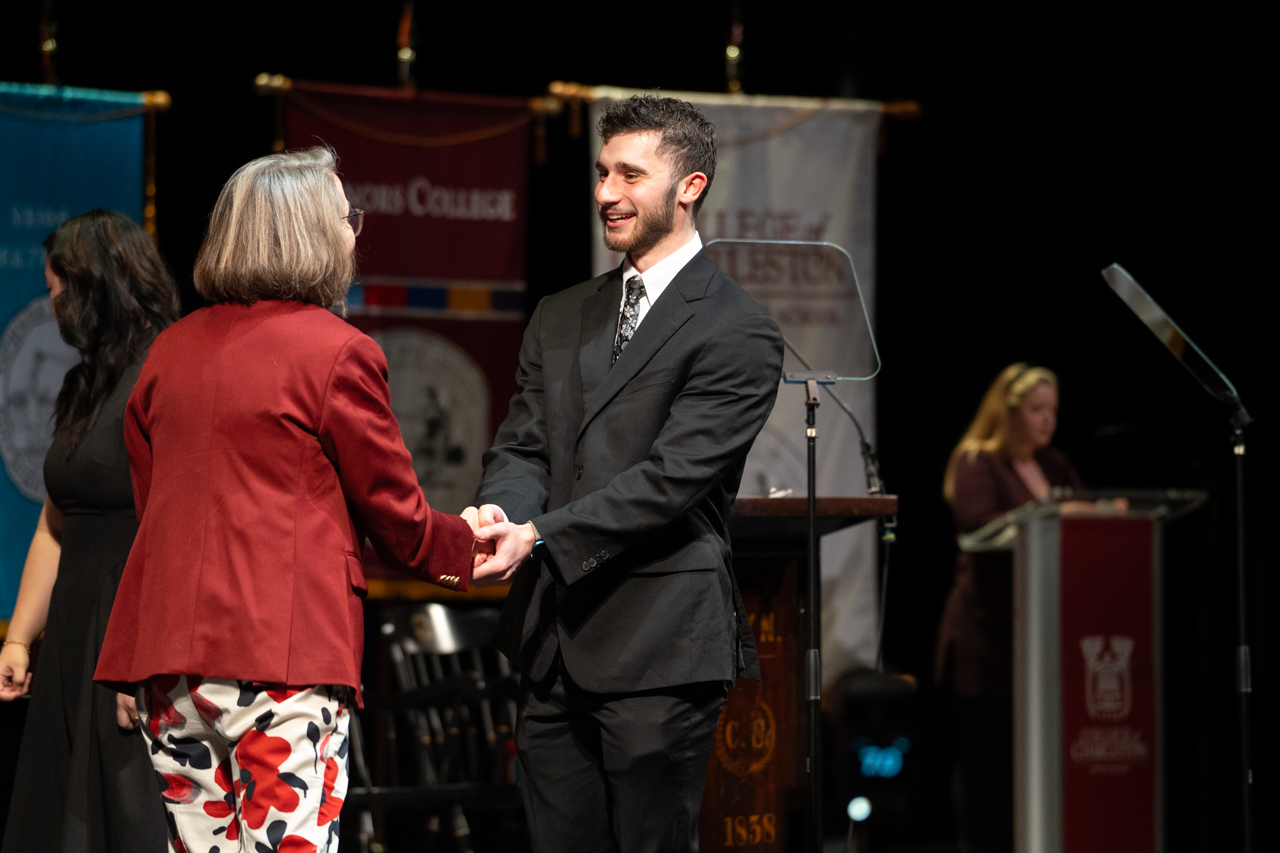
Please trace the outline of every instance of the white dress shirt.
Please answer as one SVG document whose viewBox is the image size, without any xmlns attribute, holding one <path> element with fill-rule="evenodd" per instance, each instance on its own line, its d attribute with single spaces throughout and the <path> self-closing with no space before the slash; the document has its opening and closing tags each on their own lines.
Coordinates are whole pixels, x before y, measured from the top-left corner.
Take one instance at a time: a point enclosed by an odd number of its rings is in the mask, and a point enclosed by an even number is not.
<svg viewBox="0 0 1280 853">
<path fill-rule="evenodd" d="M 623 263 L 623 292 L 619 307 L 619 315 L 625 305 L 626 293 L 625 283 L 635 276 L 640 275 L 644 284 L 645 294 L 638 302 L 637 329 L 650 309 L 673 279 L 702 248 L 700 237 L 696 231 L 693 237 L 680 248 L 642 273 L 636 270 L 628 258 Z"/>
</svg>

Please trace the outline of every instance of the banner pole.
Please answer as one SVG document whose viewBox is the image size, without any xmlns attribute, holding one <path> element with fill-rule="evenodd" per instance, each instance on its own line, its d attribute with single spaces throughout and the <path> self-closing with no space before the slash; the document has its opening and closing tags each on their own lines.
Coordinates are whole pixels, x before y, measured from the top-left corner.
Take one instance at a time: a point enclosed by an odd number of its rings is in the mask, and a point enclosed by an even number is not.
<svg viewBox="0 0 1280 853">
<path fill-rule="evenodd" d="M 271 74 L 264 72 L 256 75 L 254 82 L 255 91 L 262 96 L 271 96 L 273 100 L 274 112 L 272 153 L 284 152 L 285 146 L 286 124 L 285 97 L 293 82 L 287 77 L 281 74 Z"/>
<path fill-rule="evenodd" d="M 171 97 L 165 90 L 143 91 L 144 103 L 144 190 L 143 227 L 154 243 L 158 247 L 158 235 L 156 223 L 156 113 L 167 110 L 171 105 Z"/>
</svg>

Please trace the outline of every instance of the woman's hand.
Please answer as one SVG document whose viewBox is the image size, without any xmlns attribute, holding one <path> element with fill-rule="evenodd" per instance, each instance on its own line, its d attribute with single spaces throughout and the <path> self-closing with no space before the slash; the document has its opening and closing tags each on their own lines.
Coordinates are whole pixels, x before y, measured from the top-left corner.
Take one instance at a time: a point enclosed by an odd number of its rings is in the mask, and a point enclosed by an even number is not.
<svg viewBox="0 0 1280 853">
<path fill-rule="evenodd" d="M 63 513 L 46 496 L 27 555 L 12 616 L 9 623 L 5 645 L 0 650 L 0 700 L 11 701 L 28 693 L 31 681 L 29 646 L 45 628 L 52 590 L 55 583 L 60 559 Z"/>
<path fill-rule="evenodd" d="M 473 506 L 469 506 L 460 514 L 463 519 L 467 521 L 474 534 L 479 528 L 479 510 Z"/>
<path fill-rule="evenodd" d="M 8 642 L 0 652 L 0 700 L 11 701 L 25 695 L 29 690 L 32 675 L 29 669 L 29 653 L 23 644 L 16 642 Z"/>
<path fill-rule="evenodd" d="M 1101 499 L 1097 501 L 1070 500 L 1062 502 L 1059 506 L 1059 510 L 1062 515 L 1089 515 L 1112 516 L 1126 514 L 1129 508 L 1129 502 L 1125 497 L 1117 498 Z"/>
<path fill-rule="evenodd" d="M 123 729 L 131 730 L 141 727 L 134 697 L 123 694 L 117 694 L 116 701 L 116 714 L 118 726 Z"/>
</svg>

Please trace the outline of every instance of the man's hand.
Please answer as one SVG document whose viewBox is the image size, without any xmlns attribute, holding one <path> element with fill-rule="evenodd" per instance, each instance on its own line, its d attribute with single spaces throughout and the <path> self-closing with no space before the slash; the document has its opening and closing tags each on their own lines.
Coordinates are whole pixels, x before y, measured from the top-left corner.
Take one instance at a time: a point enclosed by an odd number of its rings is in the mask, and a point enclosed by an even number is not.
<svg viewBox="0 0 1280 853">
<path fill-rule="evenodd" d="M 502 508 L 493 504 L 483 504 L 478 510 L 479 526 L 484 527 L 492 525 L 496 523 L 508 521 L 508 518 Z"/>
<path fill-rule="evenodd" d="M 478 586 L 486 586 L 506 583 L 510 581 L 521 564 L 530 556 L 536 537 L 532 523 L 517 525 L 504 521 L 482 527 L 476 534 L 476 547 L 482 549 L 492 549 L 488 554 L 477 555 L 471 582 Z M 482 519 L 486 507 L 481 507 Z"/>
<path fill-rule="evenodd" d="M 472 524 L 473 532 L 480 528 L 485 527 L 508 520 L 504 511 L 499 506 L 492 504 L 485 504 L 478 508 L 470 507 L 463 511 L 463 516 Z M 482 566 L 496 553 L 497 545 L 496 541 L 482 541 L 477 539 L 473 544 L 472 556 L 473 560 L 473 583 L 476 577 L 475 571 Z"/>
<path fill-rule="evenodd" d="M 130 730 L 138 728 L 140 724 L 135 698 L 124 694 L 117 694 L 116 701 L 116 709 L 117 723 L 120 728 Z"/>
</svg>

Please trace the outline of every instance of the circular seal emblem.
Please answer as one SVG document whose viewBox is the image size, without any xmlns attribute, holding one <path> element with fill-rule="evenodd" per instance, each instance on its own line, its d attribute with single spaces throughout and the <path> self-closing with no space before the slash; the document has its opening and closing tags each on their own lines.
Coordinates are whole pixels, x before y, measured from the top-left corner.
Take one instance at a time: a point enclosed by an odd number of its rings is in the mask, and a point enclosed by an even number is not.
<svg viewBox="0 0 1280 853">
<path fill-rule="evenodd" d="M 33 300 L 13 317 L 0 336 L 0 451 L 7 475 L 22 494 L 33 501 L 44 501 L 43 462 L 52 441 L 54 404 L 66 372 L 79 362 L 79 353 L 62 340 L 48 298 L 41 296 Z"/>
<path fill-rule="evenodd" d="M 441 512 L 456 513 L 473 503 L 482 476 L 481 459 L 489 444 L 489 388 L 484 374 L 466 352 L 445 338 L 421 329 L 403 327 L 372 332 L 371 337 L 380 345 L 388 361 L 391 404 L 406 444 L 413 457 L 414 468 L 429 505 Z"/>
<path fill-rule="evenodd" d="M 722 719 L 716 729 L 714 747 L 717 758 L 726 771 L 741 778 L 764 769 L 772 759 L 776 743 L 776 729 L 773 712 L 766 703 L 757 699 L 753 705 L 743 708 L 727 703 Z"/>
</svg>

